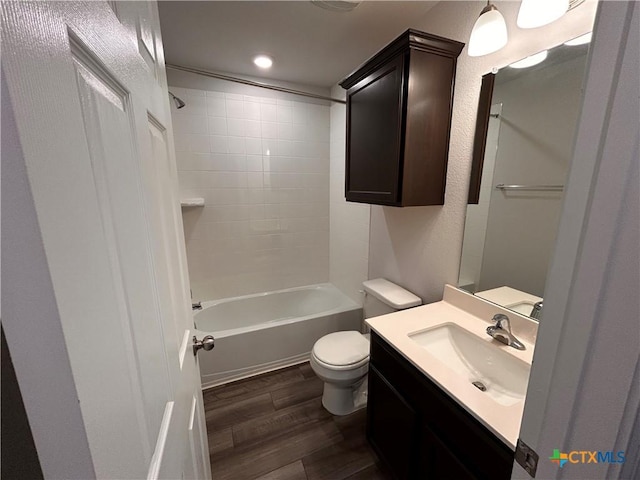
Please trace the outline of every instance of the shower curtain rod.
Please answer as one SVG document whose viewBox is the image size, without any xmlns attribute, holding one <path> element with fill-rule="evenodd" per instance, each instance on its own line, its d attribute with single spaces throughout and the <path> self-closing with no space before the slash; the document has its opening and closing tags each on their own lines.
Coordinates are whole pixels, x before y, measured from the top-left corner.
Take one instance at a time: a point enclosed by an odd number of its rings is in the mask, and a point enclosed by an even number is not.
<svg viewBox="0 0 640 480">
<path fill-rule="evenodd" d="M 346 101 L 322 95 L 276 86 L 254 81 L 239 78 L 200 69 L 167 63 L 165 66 L 170 69 L 182 71 L 219 79 L 243 84 L 256 87 L 263 88 L 280 92 L 312 98 L 329 101 L 342 104 L 346 104 Z"/>
</svg>

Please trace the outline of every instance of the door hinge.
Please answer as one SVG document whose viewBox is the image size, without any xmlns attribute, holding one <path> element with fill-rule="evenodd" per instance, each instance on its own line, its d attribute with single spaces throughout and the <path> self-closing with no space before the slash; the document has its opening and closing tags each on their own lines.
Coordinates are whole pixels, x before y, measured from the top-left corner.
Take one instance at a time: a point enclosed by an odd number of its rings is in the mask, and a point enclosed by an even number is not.
<svg viewBox="0 0 640 480">
<path fill-rule="evenodd" d="M 537 453 L 520 439 L 518 439 L 516 448 L 515 453 L 515 459 L 519 465 L 523 467 L 532 478 L 535 478 L 539 457 Z"/>
</svg>

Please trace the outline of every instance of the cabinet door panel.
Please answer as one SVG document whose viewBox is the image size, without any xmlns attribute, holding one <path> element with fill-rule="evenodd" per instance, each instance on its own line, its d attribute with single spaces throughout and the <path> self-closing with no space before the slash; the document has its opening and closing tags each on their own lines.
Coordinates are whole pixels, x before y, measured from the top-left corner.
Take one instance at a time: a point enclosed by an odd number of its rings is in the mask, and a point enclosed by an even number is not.
<svg viewBox="0 0 640 480">
<path fill-rule="evenodd" d="M 442 442 L 428 427 L 423 427 L 420 433 L 420 445 L 418 454 L 419 474 L 420 478 L 426 479 L 443 480 L 477 480 L 477 477 L 470 472 L 466 467 Z"/>
<path fill-rule="evenodd" d="M 403 206 L 420 205 L 444 205 L 445 191 L 453 97 L 453 79 L 455 75 L 456 60 L 448 57 L 412 49 L 410 56 L 410 63 L 406 120 L 402 187 Z"/>
<path fill-rule="evenodd" d="M 371 333 L 371 359 L 370 368 L 393 385 L 394 392 L 413 409 L 420 425 L 417 434 L 410 430 L 412 435 L 421 436 L 426 428 L 437 441 L 435 449 L 439 452 L 444 449 L 461 465 L 478 478 L 484 478 L 492 480 L 507 479 L 511 476 L 514 453 L 450 397 L 420 372 L 374 332 Z M 422 445 L 415 456 L 420 471 L 430 471 L 434 468 L 440 473 L 429 476 L 422 475 L 417 478 L 450 478 L 440 471 L 444 468 L 437 465 L 438 459 L 434 467 L 424 467 L 432 464 L 421 457 L 430 449 Z M 368 409 L 379 409 L 386 408 L 374 404 L 378 397 L 370 395 Z M 428 445 L 434 444 L 434 440 L 420 438 L 419 441 Z M 445 465 L 450 465 L 451 471 L 458 471 L 448 460 Z M 451 478 L 468 478 L 464 476 L 457 477 L 451 473 Z M 438 453 L 438 458 L 445 453 Z"/>
<path fill-rule="evenodd" d="M 346 185 L 346 196 L 348 201 L 365 201 L 373 203 L 394 204 L 399 202 L 399 190 L 402 118 L 403 76 L 404 56 L 400 55 L 394 60 L 386 64 L 348 91 L 348 129 Z"/>
<path fill-rule="evenodd" d="M 413 478 L 411 466 L 414 458 L 413 452 L 416 444 L 417 418 L 415 412 L 398 393 L 375 368 L 371 367 L 369 371 L 369 384 L 367 420 L 367 435 L 370 442 L 380 457 L 399 480 Z"/>
</svg>

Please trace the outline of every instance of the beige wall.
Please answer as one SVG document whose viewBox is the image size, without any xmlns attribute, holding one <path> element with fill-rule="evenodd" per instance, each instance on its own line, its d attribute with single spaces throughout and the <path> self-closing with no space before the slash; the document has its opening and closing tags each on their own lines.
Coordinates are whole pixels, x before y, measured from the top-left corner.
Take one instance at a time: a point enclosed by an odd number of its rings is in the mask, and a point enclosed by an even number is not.
<svg viewBox="0 0 640 480">
<path fill-rule="evenodd" d="M 373 206 L 371 211 L 369 263 L 369 278 L 384 277 L 401 285 L 417 294 L 426 302 L 441 300 L 444 283 L 456 284 L 459 270 L 476 113 L 481 76 L 495 67 L 501 67 L 519 59 L 591 30 L 597 3 L 589 0 L 553 24 L 533 30 L 519 30 L 515 24 L 519 2 L 495 2 L 507 21 L 510 39 L 507 46 L 494 54 L 478 58 L 468 57 L 466 47 L 458 58 L 445 203 L 443 207 L 422 207 L 400 208 Z M 428 20 L 412 27 L 467 43 L 474 22 L 484 3 L 449 1 L 440 3 L 430 10 Z"/>
<path fill-rule="evenodd" d="M 368 278 L 368 265 L 370 205 L 350 202 L 345 201 L 345 153 L 346 131 L 346 105 L 333 103 L 330 109 L 330 272 L 330 281 L 344 293 L 358 303 L 363 303 L 362 284 Z M 347 92 L 337 85 L 331 91 L 333 98 L 345 98 Z"/>
</svg>

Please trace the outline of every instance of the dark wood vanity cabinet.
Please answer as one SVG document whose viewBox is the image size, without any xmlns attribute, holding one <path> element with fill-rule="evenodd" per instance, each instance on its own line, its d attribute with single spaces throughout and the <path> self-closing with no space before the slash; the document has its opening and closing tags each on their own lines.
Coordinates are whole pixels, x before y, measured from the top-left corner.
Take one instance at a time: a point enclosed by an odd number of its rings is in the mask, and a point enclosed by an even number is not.
<svg viewBox="0 0 640 480">
<path fill-rule="evenodd" d="M 443 205 L 444 197 L 456 60 L 465 44 L 414 30 L 408 30 L 339 84 L 347 90 L 346 200 L 356 202 L 396 206 Z"/>
<path fill-rule="evenodd" d="M 470 480 L 483 479 L 497 480 L 510 478 L 514 456 L 514 452 L 382 339 L 372 331 L 367 416 L 367 436 L 370 443 L 389 471 L 398 479 Z"/>
</svg>

